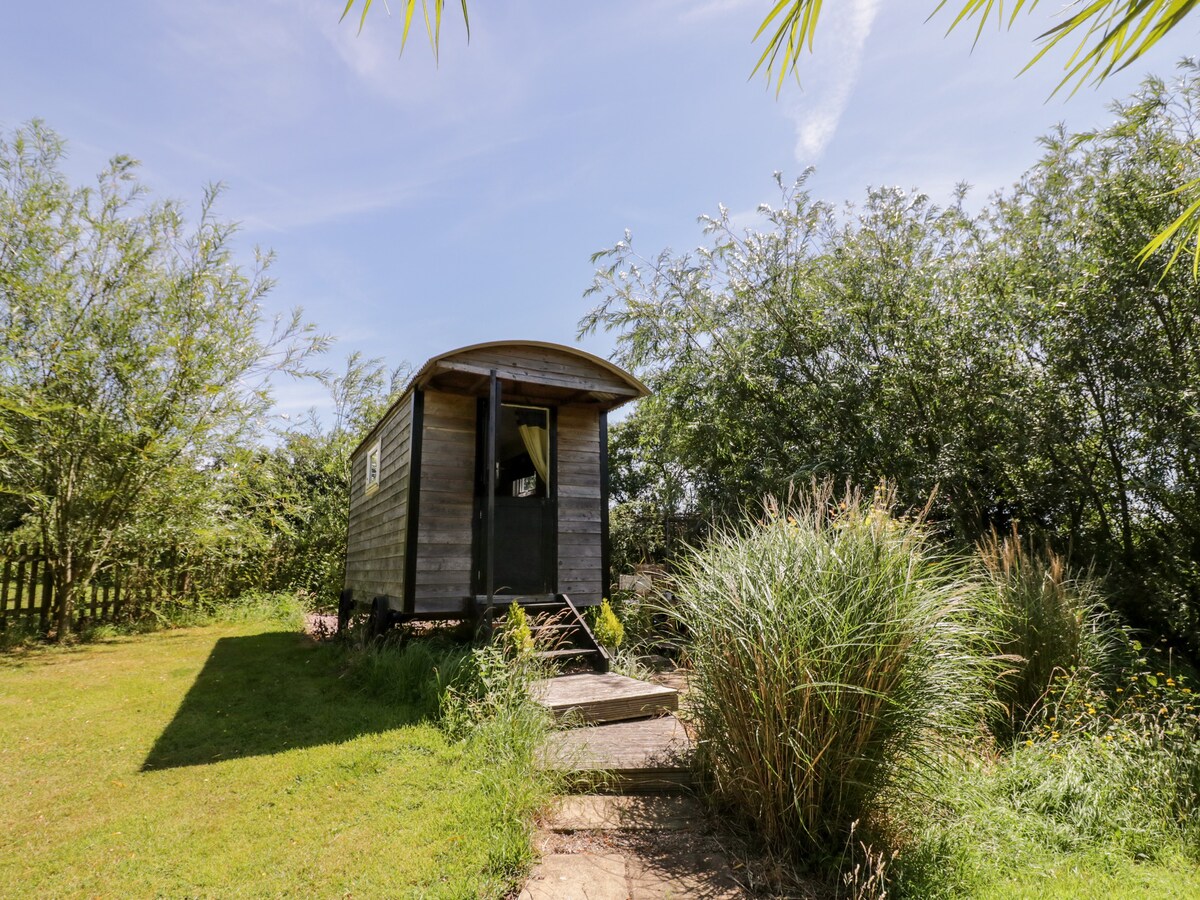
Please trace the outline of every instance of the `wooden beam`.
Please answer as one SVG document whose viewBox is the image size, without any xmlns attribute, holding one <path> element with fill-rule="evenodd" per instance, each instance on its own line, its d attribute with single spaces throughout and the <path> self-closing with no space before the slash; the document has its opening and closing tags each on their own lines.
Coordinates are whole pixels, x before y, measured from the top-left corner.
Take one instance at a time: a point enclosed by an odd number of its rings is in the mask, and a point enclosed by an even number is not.
<svg viewBox="0 0 1200 900">
<path fill-rule="evenodd" d="M 510 381 L 528 384 L 541 384 L 570 389 L 594 391 L 619 397 L 638 397 L 642 395 L 641 391 L 631 387 L 591 381 L 585 378 L 566 374 L 538 371 L 531 368 L 514 367 L 496 368 L 492 369 L 458 361 L 444 361 L 438 364 L 438 371 L 452 371 L 485 376 L 495 375 Z"/>
</svg>

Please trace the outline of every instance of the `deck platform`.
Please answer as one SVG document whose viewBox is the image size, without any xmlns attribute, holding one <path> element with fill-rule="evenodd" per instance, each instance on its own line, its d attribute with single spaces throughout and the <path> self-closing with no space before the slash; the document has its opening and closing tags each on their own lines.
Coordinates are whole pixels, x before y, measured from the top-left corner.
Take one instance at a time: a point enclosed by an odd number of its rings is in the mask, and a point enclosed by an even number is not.
<svg viewBox="0 0 1200 900">
<path fill-rule="evenodd" d="M 678 707 L 678 692 L 672 688 L 653 684 L 613 673 L 589 673 L 545 679 L 533 685 L 534 696 L 558 718 L 590 724 L 659 716 L 676 711 Z"/>
<path fill-rule="evenodd" d="M 592 789 L 620 792 L 634 792 L 679 790 L 691 784 L 691 774 L 688 761 L 692 750 L 692 743 L 682 723 L 671 714 L 659 717 L 551 732 L 540 751 L 542 765 Z"/>
</svg>

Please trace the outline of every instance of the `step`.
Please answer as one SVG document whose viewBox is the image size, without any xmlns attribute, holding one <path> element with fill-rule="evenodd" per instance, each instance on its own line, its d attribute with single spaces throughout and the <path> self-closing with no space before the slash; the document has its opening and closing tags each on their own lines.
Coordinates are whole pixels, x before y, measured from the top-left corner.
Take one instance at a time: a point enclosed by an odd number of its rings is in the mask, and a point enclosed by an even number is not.
<svg viewBox="0 0 1200 900">
<path fill-rule="evenodd" d="M 678 710 L 678 693 L 675 689 L 612 673 L 587 673 L 540 680 L 533 685 L 534 697 L 560 720 L 569 715 L 574 719 L 588 723 L 612 722 L 660 715 Z"/>
<path fill-rule="evenodd" d="M 599 651 L 591 648 L 566 648 L 562 649 L 539 651 L 534 654 L 535 658 L 546 660 L 554 660 L 595 655 L 599 655 Z"/>
<path fill-rule="evenodd" d="M 543 767 L 560 775 L 570 784 L 597 790 L 625 793 L 682 790 L 693 782 L 688 762 L 693 746 L 681 722 L 672 714 L 661 717 L 556 731 L 548 735 L 539 752 L 539 762 Z"/>
<path fill-rule="evenodd" d="M 531 625 L 531 631 L 535 633 L 545 631 L 557 631 L 580 630 L 580 625 L 576 622 L 570 622 L 568 623 L 544 624 L 535 624 Z"/>
</svg>

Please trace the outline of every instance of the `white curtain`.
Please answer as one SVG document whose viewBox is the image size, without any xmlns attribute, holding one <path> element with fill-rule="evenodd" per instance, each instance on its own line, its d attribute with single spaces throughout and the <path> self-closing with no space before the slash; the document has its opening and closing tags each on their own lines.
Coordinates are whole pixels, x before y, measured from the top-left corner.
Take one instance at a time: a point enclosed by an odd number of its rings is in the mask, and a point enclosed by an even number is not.
<svg viewBox="0 0 1200 900">
<path fill-rule="evenodd" d="M 544 484 L 549 485 L 549 432 L 547 428 L 531 425 L 520 424 L 518 428 L 523 444 Z"/>
</svg>

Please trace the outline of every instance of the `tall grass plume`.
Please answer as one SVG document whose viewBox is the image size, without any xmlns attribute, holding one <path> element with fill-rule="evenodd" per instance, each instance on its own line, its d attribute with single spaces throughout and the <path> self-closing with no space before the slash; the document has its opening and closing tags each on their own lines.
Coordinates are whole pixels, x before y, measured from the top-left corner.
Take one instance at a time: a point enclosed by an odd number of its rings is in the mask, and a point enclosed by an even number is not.
<svg viewBox="0 0 1200 900">
<path fill-rule="evenodd" d="M 699 737 L 698 758 L 714 798 L 779 850 L 802 857 L 831 856 L 843 847 L 854 822 L 868 822 L 885 788 L 918 789 L 955 738 L 976 728 L 987 700 L 988 639 L 976 604 L 982 595 L 960 564 L 937 552 L 920 518 L 893 517 L 894 493 L 884 485 L 870 499 L 850 490 L 837 503 L 830 484 L 817 485 L 785 507 L 769 501 L 762 515 L 739 527 L 726 526 L 682 564 L 676 614 L 691 637 L 692 706 Z"/>
<path fill-rule="evenodd" d="M 1111 678 L 1125 660 L 1128 645 L 1125 636 L 1106 607 L 1095 582 L 1085 574 L 1074 572 L 1050 549 L 1038 552 L 1021 540 L 1015 528 L 1005 537 L 994 532 L 979 543 L 979 554 L 998 619 L 999 651 L 1006 665 L 996 684 L 999 703 L 991 726 L 999 739 L 1007 740 L 1023 732 L 1043 706 L 1058 676 L 1068 674 L 1081 679 Z"/>
</svg>

